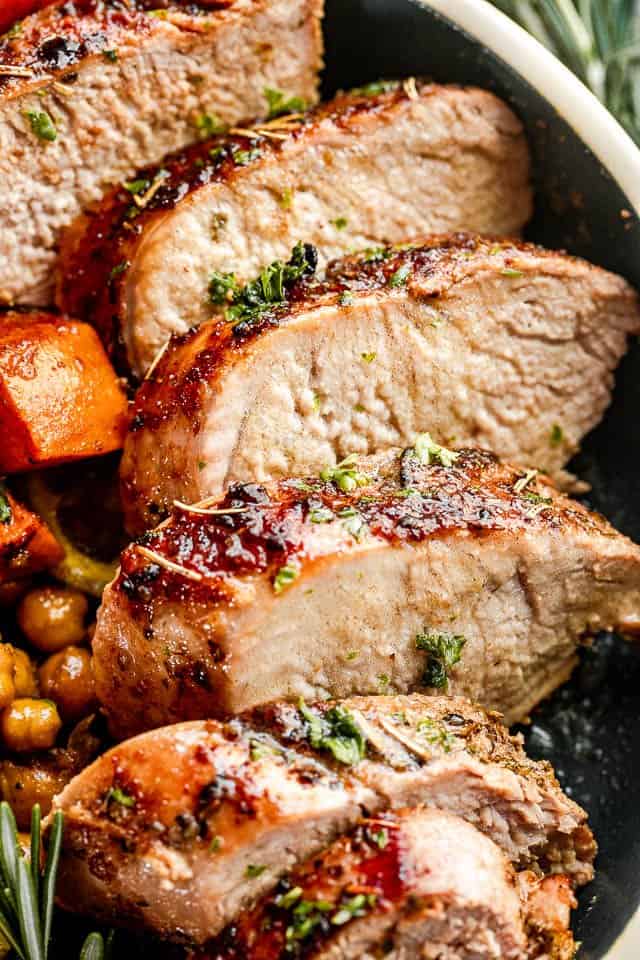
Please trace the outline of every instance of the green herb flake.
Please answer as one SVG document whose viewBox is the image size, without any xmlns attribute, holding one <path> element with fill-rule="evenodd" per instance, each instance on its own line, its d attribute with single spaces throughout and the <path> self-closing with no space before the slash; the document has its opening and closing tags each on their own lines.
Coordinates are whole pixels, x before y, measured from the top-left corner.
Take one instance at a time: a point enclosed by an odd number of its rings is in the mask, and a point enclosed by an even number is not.
<svg viewBox="0 0 640 960">
<path fill-rule="evenodd" d="M 388 283 L 393 288 L 398 288 L 404 286 L 411 272 L 411 266 L 406 264 L 396 270 L 390 277 Z"/>
<path fill-rule="evenodd" d="M 234 273 L 222 273 L 216 271 L 211 276 L 209 283 L 209 301 L 214 305 L 223 305 L 232 303 L 238 291 L 238 285 Z"/>
<path fill-rule="evenodd" d="M 359 471 L 357 467 L 357 462 L 358 458 L 356 454 L 351 454 L 334 467 L 325 468 L 320 474 L 320 479 L 326 482 L 332 482 L 344 493 L 352 493 L 356 488 L 367 485 L 370 481 L 370 477 L 366 474 Z"/>
<path fill-rule="evenodd" d="M 348 225 L 348 220 L 345 216 L 340 216 L 331 221 L 334 226 L 335 226 L 337 230 L 344 230 Z"/>
<path fill-rule="evenodd" d="M 263 92 L 268 104 L 268 111 L 267 120 L 272 120 L 284 115 L 304 112 L 307 108 L 307 104 L 305 100 L 298 96 L 287 97 L 282 91 L 272 88 L 266 87 Z"/>
<path fill-rule="evenodd" d="M 348 291 L 346 291 L 339 295 L 338 304 L 341 306 L 351 306 L 354 302 L 354 297 L 352 293 Z"/>
<path fill-rule="evenodd" d="M 212 837 L 209 846 L 209 852 L 213 853 L 217 853 L 221 848 L 223 844 L 223 839 L 220 835 L 216 835 Z"/>
<path fill-rule="evenodd" d="M 113 787 L 108 791 L 106 799 L 107 805 L 116 804 L 122 807 L 130 809 L 134 807 L 136 802 L 134 797 L 128 794 L 119 787 Z"/>
<path fill-rule="evenodd" d="M 348 661 L 352 661 L 358 658 L 360 654 L 360 650 L 352 650 L 354 651 L 350 651 L 345 655 L 345 659 Z"/>
<path fill-rule="evenodd" d="M 299 242 L 293 249 L 291 257 L 287 263 L 275 261 L 263 269 L 257 278 L 234 292 L 232 300 L 226 311 L 226 318 L 236 326 L 255 323 L 267 312 L 285 304 L 288 290 L 295 282 L 304 277 L 314 274 L 317 261 L 317 253 L 314 246 Z"/>
<path fill-rule="evenodd" d="M 278 756 L 278 750 L 262 741 L 255 739 L 251 739 L 249 744 L 250 752 L 250 757 L 252 761 L 256 761 L 270 757 Z"/>
<path fill-rule="evenodd" d="M 311 509 L 309 517 L 312 523 L 319 524 L 330 522 L 336 517 L 331 509 L 323 507 Z"/>
<path fill-rule="evenodd" d="M 51 142 L 57 140 L 57 131 L 54 122 L 49 114 L 45 111 L 40 111 L 26 110 L 23 115 L 29 120 L 32 132 L 42 141 Z"/>
<path fill-rule="evenodd" d="M 343 524 L 345 531 L 358 542 L 360 542 L 366 533 L 368 529 L 366 522 L 358 512 L 354 510 L 351 514 L 347 515 L 347 519 L 345 519 Z M 344 511 L 341 511 L 340 516 L 345 516 Z"/>
<path fill-rule="evenodd" d="M 331 923 L 336 926 L 341 926 L 355 918 L 363 916 L 375 905 L 377 898 L 375 894 L 364 894 L 360 893 L 352 897 L 343 898 L 340 908 L 331 918 Z"/>
<path fill-rule="evenodd" d="M 10 40 L 15 38 L 21 34 L 23 26 L 22 21 L 18 21 L 13 24 L 11 28 L 4 34 L 4 38 Z"/>
<path fill-rule="evenodd" d="M 287 186 L 282 192 L 279 198 L 278 202 L 280 207 L 284 210 L 288 210 L 291 208 L 293 200 L 293 190 Z"/>
<path fill-rule="evenodd" d="M 215 114 L 211 113 L 201 113 L 194 117 L 194 125 L 199 132 L 200 136 L 204 139 L 217 135 L 225 133 L 228 128 L 226 124 Z"/>
<path fill-rule="evenodd" d="M 388 689 L 391 682 L 391 678 L 386 674 L 382 673 L 377 676 L 377 681 L 382 693 L 385 693 Z"/>
<path fill-rule="evenodd" d="M 439 464 L 444 467 L 451 467 L 458 459 L 460 454 L 450 450 L 436 443 L 428 432 L 417 436 L 415 440 L 413 448 L 410 448 L 417 459 L 424 465 Z"/>
<path fill-rule="evenodd" d="M 109 274 L 109 281 L 114 279 L 123 273 L 128 269 L 130 265 L 130 261 L 124 260 L 114 266 L 111 270 Z"/>
<path fill-rule="evenodd" d="M 375 96 L 387 92 L 399 89 L 400 85 L 399 81 L 378 80 L 359 87 L 353 88 L 350 94 L 357 96 Z"/>
<path fill-rule="evenodd" d="M 371 832 L 370 835 L 371 839 L 380 850 L 384 850 L 388 846 L 389 840 L 389 834 L 387 828 L 380 828 L 379 830 Z"/>
<path fill-rule="evenodd" d="M 118 61 L 118 51 L 115 49 L 110 49 L 102 51 L 103 57 L 108 61 L 114 63 Z"/>
<path fill-rule="evenodd" d="M 207 462 L 203 460 L 198 460 L 197 463 L 197 467 L 199 471 L 201 471 L 205 469 L 207 465 Z"/>
<path fill-rule="evenodd" d="M 303 891 L 301 887 L 297 886 L 279 895 L 275 899 L 275 905 L 285 910 L 290 909 L 293 905 L 299 901 L 302 896 Z"/>
<path fill-rule="evenodd" d="M 299 575 L 299 571 L 297 568 L 290 566 L 282 566 L 277 572 L 273 581 L 273 589 L 276 594 L 280 594 L 294 582 Z"/>
<path fill-rule="evenodd" d="M 266 869 L 266 865 L 261 865 L 249 864 L 246 869 L 245 874 L 246 878 L 256 878 L 262 875 Z"/>
<path fill-rule="evenodd" d="M 365 363 L 370 364 L 375 360 L 377 356 L 377 352 L 361 352 L 361 358 Z"/>
<path fill-rule="evenodd" d="M 4 486 L 0 483 L 0 523 L 5 524 L 9 524 L 12 520 L 12 511 L 9 499 Z"/>
<path fill-rule="evenodd" d="M 299 710 L 307 725 L 307 737 L 311 746 L 315 749 L 327 750 L 339 762 L 346 765 L 354 765 L 364 758 L 366 751 L 366 737 L 358 726 L 352 714 L 342 707 L 338 706 L 332 708 L 323 714 L 318 713 L 301 701 L 299 705 Z"/>
<path fill-rule="evenodd" d="M 128 182 L 124 182 L 123 186 L 126 191 L 135 196 L 144 193 L 151 186 L 151 181 L 146 178 L 140 178 Z"/>
<path fill-rule="evenodd" d="M 522 271 L 512 268 L 505 268 L 501 270 L 501 275 L 508 278 L 520 278 L 524 275 Z"/>
<path fill-rule="evenodd" d="M 558 447 L 563 443 L 564 439 L 564 432 L 562 428 L 559 424 L 553 424 L 551 431 L 549 441 L 551 447 Z"/>
<path fill-rule="evenodd" d="M 236 166 L 244 166 L 260 158 L 263 152 L 257 147 L 249 150 L 244 150 L 236 149 L 232 150 L 232 158 Z"/>
<path fill-rule="evenodd" d="M 428 654 L 427 664 L 423 678 L 423 683 L 428 686 L 446 690 L 448 683 L 448 673 L 454 665 L 460 661 L 462 650 L 466 642 L 466 637 L 457 634 L 425 632 L 417 635 L 415 641 L 416 649 L 424 651 Z"/>
<path fill-rule="evenodd" d="M 420 738 L 429 744 L 442 748 L 445 753 L 449 753 L 457 741 L 457 738 L 451 735 L 443 725 L 429 718 L 423 718 L 417 723 L 416 732 Z"/>
</svg>

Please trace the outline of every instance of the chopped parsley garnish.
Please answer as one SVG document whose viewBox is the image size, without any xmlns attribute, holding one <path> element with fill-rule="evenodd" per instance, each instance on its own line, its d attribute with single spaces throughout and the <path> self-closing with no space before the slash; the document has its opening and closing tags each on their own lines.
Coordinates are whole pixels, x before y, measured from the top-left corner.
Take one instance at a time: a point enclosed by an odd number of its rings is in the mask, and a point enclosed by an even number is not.
<svg viewBox="0 0 640 960">
<path fill-rule="evenodd" d="M 0 486 L 0 523 L 7 524 L 11 522 L 12 518 L 12 512 L 10 503 L 4 487 L 1 483 Z"/>
<path fill-rule="evenodd" d="M 357 659 L 360 654 L 360 650 L 353 650 L 349 652 L 345 655 L 345 659 L 348 661 L 352 661 L 356 659 Z"/>
<path fill-rule="evenodd" d="M 511 268 L 504 268 L 501 272 L 502 276 L 510 278 L 519 278 L 523 276 L 523 272 L 517 269 Z"/>
<path fill-rule="evenodd" d="M 370 364 L 375 360 L 377 356 L 377 352 L 362 352 L 361 355 L 361 359 L 366 363 Z"/>
<path fill-rule="evenodd" d="M 562 428 L 559 424 L 554 424 L 551 430 L 549 443 L 552 447 L 556 447 L 562 444 L 564 439 L 564 433 Z"/>
<path fill-rule="evenodd" d="M 343 216 L 335 218 L 332 222 L 333 224 L 338 230 L 344 230 L 348 225 L 348 221 L 346 217 Z"/>
<path fill-rule="evenodd" d="M 348 922 L 353 918 L 364 916 L 375 904 L 378 897 L 374 894 L 364 894 L 360 893 L 348 898 L 343 898 L 340 908 L 331 918 L 331 923 L 336 926 L 341 926 Z"/>
<path fill-rule="evenodd" d="M 277 572 L 273 581 L 273 588 L 275 593 L 279 594 L 293 583 L 299 575 L 299 570 L 292 566 L 282 566 Z"/>
<path fill-rule="evenodd" d="M 45 111 L 38 111 L 28 110 L 24 112 L 24 116 L 29 120 L 32 131 L 40 140 L 50 142 L 55 141 L 57 137 L 57 131 L 54 123 L 50 115 Z"/>
<path fill-rule="evenodd" d="M 110 49 L 102 51 L 103 57 L 110 62 L 115 63 L 118 59 L 118 53 L 116 49 Z"/>
<path fill-rule="evenodd" d="M 370 831 L 369 835 L 371 840 L 377 845 L 379 849 L 384 850 L 387 846 L 389 842 L 389 834 L 387 829 L 383 827 L 376 831 Z"/>
<path fill-rule="evenodd" d="M 333 910 L 333 905 L 326 901 L 312 901 L 299 899 L 291 911 L 291 922 L 286 929 L 287 953 L 294 949 L 294 944 L 309 937 L 319 925 L 326 924 L 327 920 L 326 914 Z"/>
<path fill-rule="evenodd" d="M 249 864 L 246 869 L 245 874 L 246 878 L 256 878 L 260 876 L 266 869 L 266 865 L 259 865 Z"/>
<path fill-rule="evenodd" d="M 423 718 L 417 723 L 416 732 L 420 738 L 433 745 L 442 747 L 443 751 L 448 753 L 456 743 L 456 738 L 449 733 L 443 725 L 429 718 Z"/>
<path fill-rule="evenodd" d="M 200 471 L 204 470 L 207 465 L 206 461 L 202 460 L 198 460 L 197 463 L 197 467 L 199 471 Z"/>
<path fill-rule="evenodd" d="M 354 297 L 352 293 L 348 291 L 344 291 L 340 296 L 338 302 L 340 306 L 348 306 L 354 304 Z"/>
<path fill-rule="evenodd" d="M 107 805 L 116 804 L 125 808 L 133 808 L 135 805 L 135 798 L 124 791 L 119 787 L 113 787 L 109 789 L 106 798 Z"/>
<path fill-rule="evenodd" d="M 448 671 L 460 661 L 462 651 L 467 639 L 461 635 L 446 633 L 428 633 L 417 634 L 415 642 L 416 649 L 427 652 L 427 663 L 423 678 L 424 685 L 446 690 L 448 683 Z"/>
<path fill-rule="evenodd" d="M 380 247 L 375 248 L 369 248 L 362 252 L 362 262 L 366 264 L 369 263 L 373 263 L 382 261 L 391 257 L 393 253 L 392 248 Z"/>
<path fill-rule="evenodd" d="M 291 908 L 302 896 L 303 891 L 301 887 L 297 886 L 292 888 L 284 893 L 278 895 L 274 901 L 276 906 L 286 910 Z"/>
<path fill-rule="evenodd" d="M 389 675 L 383 673 L 377 676 L 378 685 L 383 693 L 387 691 L 391 682 Z"/>
<path fill-rule="evenodd" d="M 257 761 L 264 758 L 278 756 L 279 751 L 275 747 L 256 739 L 252 739 L 249 744 L 250 750 L 250 757 L 252 761 Z"/>
<path fill-rule="evenodd" d="M 319 507 L 311 510 L 309 514 L 309 518 L 312 523 L 319 524 L 330 522 L 336 517 L 331 509 L 323 507 Z"/>
<path fill-rule="evenodd" d="M 411 266 L 406 264 L 396 270 L 390 277 L 388 282 L 390 287 L 396 288 L 404 286 L 411 272 Z"/>
<path fill-rule="evenodd" d="M 307 108 L 307 104 L 305 100 L 298 96 L 294 96 L 287 98 L 285 94 L 277 89 L 266 87 L 264 93 L 268 106 L 268 111 L 267 120 L 272 120 L 287 114 L 304 112 Z"/>
<path fill-rule="evenodd" d="M 359 87 L 353 88 L 350 94 L 358 96 L 372 96 L 398 89 L 400 85 L 399 81 L 395 81 L 379 80 Z"/>
<path fill-rule="evenodd" d="M 293 190 L 287 186 L 282 192 L 278 201 L 280 206 L 283 210 L 287 210 L 291 208 L 292 203 L 293 199 Z"/>
<path fill-rule="evenodd" d="M 307 725 L 307 735 L 310 745 L 315 749 L 328 750 L 337 761 L 346 765 L 356 764 L 364 758 L 366 751 L 366 738 L 360 729 L 351 713 L 340 706 L 333 707 L 324 714 L 317 713 L 301 701 L 299 705 L 299 710 Z"/>
<path fill-rule="evenodd" d="M 236 284 L 232 274 L 214 274 L 210 282 L 209 293 L 211 301 L 215 304 L 227 303 L 226 318 L 236 326 L 253 323 L 261 318 L 265 312 L 285 304 L 288 290 L 298 279 L 314 274 L 317 263 L 317 251 L 311 244 L 297 243 L 288 262 L 275 261 L 263 269 L 257 279 L 241 287 Z"/>
<path fill-rule="evenodd" d="M 552 497 L 546 497 L 537 493 L 531 492 L 525 492 L 523 495 L 524 498 L 530 501 L 535 504 L 552 505 Z"/>
<path fill-rule="evenodd" d="M 424 465 L 429 465 L 433 463 L 437 463 L 445 467 L 451 467 L 458 459 L 460 454 L 450 450 L 434 442 L 428 432 L 417 436 L 414 443 L 413 450 L 417 459 Z"/>
<path fill-rule="evenodd" d="M 344 510 L 339 513 L 340 517 L 346 517 L 343 524 L 345 530 L 358 542 L 363 538 L 368 529 L 366 522 L 358 512 L 354 510 L 350 513 L 346 515 Z"/>
<path fill-rule="evenodd" d="M 237 166 L 244 166 L 257 159 L 261 156 L 261 150 L 256 147 L 249 150 L 232 149 L 232 159 Z"/>
<path fill-rule="evenodd" d="M 209 846 L 209 852 L 214 853 L 218 852 L 222 846 L 222 838 L 218 835 L 212 836 Z"/>
<path fill-rule="evenodd" d="M 150 180 L 146 178 L 140 178 L 135 180 L 123 183 L 123 186 L 126 191 L 133 195 L 138 195 L 143 193 L 148 189 L 151 184 Z"/>
<path fill-rule="evenodd" d="M 23 26 L 21 21 L 17 21 L 5 34 L 4 37 L 7 39 L 12 39 L 20 35 L 22 31 L 22 26 Z"/>
<path fill-rule="evenodd" d="M 352 492 L 358 487 L 367 485 L 370 481 L 370 477 L 366 474 L 359 471 L 357 465 L 357 454 L 351 454 L 334 467 L 325 468 L 320 474 L 320 479 L 326 482 L 332 482 L 343 492 L 348 493 Z"/>
<path fill-rule="evenodd" d="M 216 135 L 224 133 L 227 129 L 227 125 L 215 114 L 209 113 L 203 113 L 198 115 L 194 119 L 194 125 L 199 132 L 203 139 Z"/>
</svg>

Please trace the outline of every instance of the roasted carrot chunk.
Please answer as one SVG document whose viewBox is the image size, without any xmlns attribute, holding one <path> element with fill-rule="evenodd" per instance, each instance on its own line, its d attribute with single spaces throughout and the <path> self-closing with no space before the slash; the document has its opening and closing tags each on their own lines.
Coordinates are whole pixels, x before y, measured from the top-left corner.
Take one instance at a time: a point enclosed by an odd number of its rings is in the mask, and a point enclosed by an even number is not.
<svg viewBox="0 0 640 960">
<path fill-rule="evenodd" d="M 20 579 L 39 571 L 54 566 L 62 560 L 64 551 L 47 527 L 40 518 L 15 500 L 0 483 L 0 583 Z"/>
<path fill-rule="evenodd" d="M 116 375 L 93 328 L 86 324 L 44 313 L 27 313 L 8 312 L 0 317 L 0 474 L 47 466 L 110 452 L 119 448 L 123 439 L 127 401 Z"/>
</svg>

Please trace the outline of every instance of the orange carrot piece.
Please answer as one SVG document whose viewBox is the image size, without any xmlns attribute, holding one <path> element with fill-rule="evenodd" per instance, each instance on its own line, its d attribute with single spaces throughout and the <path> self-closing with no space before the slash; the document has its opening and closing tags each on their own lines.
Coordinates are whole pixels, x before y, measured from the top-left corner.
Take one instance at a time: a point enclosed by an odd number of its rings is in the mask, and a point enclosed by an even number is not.
<svg viewBox="0 0 640 960">
<path fill-rule="evenodd" d="M 53 566 L 61 561 L 64 553 L 63 549 L 40 518 L 15 500 L 4 488 L 0 487 L 0 583 L 17 580 Z"/>
</svg>

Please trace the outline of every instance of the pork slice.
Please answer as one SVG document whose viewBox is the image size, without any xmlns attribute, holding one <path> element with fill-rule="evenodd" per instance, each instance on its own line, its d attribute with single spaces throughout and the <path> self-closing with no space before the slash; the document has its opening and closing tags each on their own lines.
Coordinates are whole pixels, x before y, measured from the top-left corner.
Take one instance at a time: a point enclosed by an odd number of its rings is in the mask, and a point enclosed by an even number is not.
<svg viewBox="0 0 640 960">
<path fill-rule="evenodd" d="M 397 960 L 420 960 L 440 958 L 468 960 L 525 960 L 528 954 L 520 901 L 512 868 L 498 847 L 463 820 L 435 810 L 414 809 L 362 821 L 351 835 L 343 837 L 322 854 L 287 877 L 255 909 L 242 915 L 228 930 L 196 956 L 212 960 L 279 960 L 288 956 L 316 960 L 370 960 L 382 956 Z"/>
<path fill-rule="evenodd" d="M 184 942 L 202 943 L 217 935 L 240 911 L 251 907 L 297 864 L 315 855 L 356 824 L 361 815 L 434 801 L 493 836 L 511 861 L 542 876 L 568 868 L 574 883 L 590 879 L 595 846 L 583 811 L 563 794 L 547 764 L 528 761 L 517 738 L 511 738 L 496 720 L 459 698 L 380 698 L 303 706 L 295 717 L 286 706 L 228 722 L 195 721 L 150 732 L 112 749 L 72 781 L 55 801 L 54 808 L 65 813 L 65 828 L 57 896 L 64 907 L 118 924 L 135 925 Z M 316 724 L 334 724 L 335 737 L 318 742 L 312 734 Z"/>
<path fill-rule="evenodd" d="M 0 42 L 0 291 L 5 302 L 51 303 L 54 259 L 61 231 L 87 206 L 142 165 L 159 161 L 163 155 L 196 140 L 203 129 L 223 123 L 231 124 L 267 114 L 266 88 L 276 88 L 287 95 L 314 101 L 322 50 L 320 23 L 322 0 L 223 0 L 198 4 L 174 0 L 153 10 L 154 2 L 96 3 L 85 0 L 71 4 L 59 0 L 27 18 Z"/>
<path fill-rule="evenodd" d="M 63 245 L 58 300 L 70 314 L 91 317 L 109 346 L 129 368 L 140 378 L 170 334 L 185 332 L 213 314 L 208 290 L 213 274 L 233 272 L 239 281 L 248 281 L 275 258 L 286 259 L 293 244 L 302 239 L 318 246 L 321 263 L 357 248 L 385 242 L 403 242 L 429 233 L 468 229 L 484 233 L 518 232 L 531 214 L 528 150 L 520 123 L 504 104 L 485 91 L 410 82 L 380 92 L 358 92 L 342 96 L 298 120 L 279 119 L 273 124 L 219 138 L 163 161 L 167 176 L 147 206 L 132 219 L 131 195 L 117 189 L 96 212 L 73 227 Z M 156 184 L 158 171 L 148 169 L 137 178 Z"/>
<path fill-rule="evenodd" d="M 326 283 L 303 277 L 288 292 L 287 302 L 228 322 L 218 321 L 175 341 L 137 393 L 122 466 L 122 491 L 130 530 L 135 533 L 155 524 L 176 499 L 192 503 L 222 492 L 231 482 L 310 474 L 353 453 L 370 454 L 412 441 L 415 433 L 428 429 L 439 443 L 482 445 L 513 461 L 533 465 L 557 474 L 602 415 L 610 400 L 614 369 L 625 350 L 628 334 L 640 331 L 640 310 L 637 296 L 624 280 L 583 261 L 527 244 L 487 241 L 466 234 L 433 239 L 410 249 L 387 249 L 332 263 Z"/>
<path fill-rule="evenodd" d="M 640 549 L 605 521 L 559 493 L 545 479 L 502 463 L 485 450 L 448 451 L 424 435 L 409 449 L 362 461 L 349 460 L 319 477 L 233 486 L 224 498 L 198 507 L 176 506 L 170 519 L 123 551 L 120 571 L 105 592 L 93 644 L 97 689 L 118 737 L 174 721 L 238 712 L 276 699 L 321 698 L 446 687 L 505 714 L 508 724 L 522 718 L 571 673 L 581 637 L 603 629 L 635 630 L 640 622 Z"/>
</svg>

